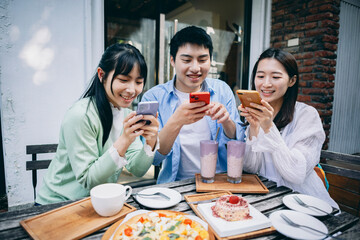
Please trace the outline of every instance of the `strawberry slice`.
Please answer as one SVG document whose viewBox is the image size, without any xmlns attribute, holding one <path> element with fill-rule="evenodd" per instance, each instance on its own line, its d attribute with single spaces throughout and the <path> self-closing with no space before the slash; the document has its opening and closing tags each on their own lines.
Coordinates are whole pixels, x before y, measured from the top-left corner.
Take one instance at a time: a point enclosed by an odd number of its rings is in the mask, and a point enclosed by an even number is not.
<svg viewBox="0 0 360 240">
<path fill-rule="evenodd" d="M 229 203 L 233 204 L 237 204 L 240 200 L 241 199 L 237 196 L 231 196 L 229 199 Z"/>
</svg>

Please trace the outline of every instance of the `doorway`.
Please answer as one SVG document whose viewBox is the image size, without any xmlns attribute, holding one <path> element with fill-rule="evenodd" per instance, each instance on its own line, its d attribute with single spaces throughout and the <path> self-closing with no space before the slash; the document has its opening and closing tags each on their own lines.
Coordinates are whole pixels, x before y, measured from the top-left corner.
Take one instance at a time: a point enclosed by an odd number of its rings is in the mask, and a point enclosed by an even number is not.
<svg viewBox="0 0 360 240">
<path fill-rule="evenodd" d="M 240 0 L 236 1 L 230 0 L 207 0 L 206 2 L 198 0 L 135 0 L 131 1 L 125 0 L 105 0 L 105 48 L 115 43 L 129 43 L 137 47 L 144 56 L 148 66 L 148 78 L 143 92 L 158 84 L 164 83 L 172 79 L 174 74 L 170 62 L 170 54 L 169 43 L 175 32 L 189 25 L 194 25 L 203 28 L 211 36 L 214 49 L 209 77 L 224 80 L 233 90 L 242 89 L 248 89 L 249 64 L 251 17 L 252 8 L 251 1 Z M 133 102 L 133 109 L 135 109 L 140 98 Z M 153 177 L 152 170 L 144 178 Z"/>
<path fill-rule="evenodd" d="M 212 38 L 214 47 L 211 71 L 209 77 L 218 78 L 224 80 L 232 88 L 247 88 L 248 81 L 249 43 L 251 15 L 251 1 L 239 0 L 240 1 L 225 0 L 221 1 L 215 0 L 202 1 L 198 0 L 176 0 L 172 1 L 164 0 L 149 0 L 145 1 L 139 0 L 130 1 L 126 0 L 105 0 L 105 43 L 106 47 L 116 42 L 126 42 L 130 43 L 139 49 L 143 54 L 148 65 L 148 78 L 144 91 L 158 84 L 169 81 L 173 76 L 172 70 L 170 65 L 169 42 L 175 32 L 189 25 L 195 25 L 204 28 Z"/>
</svg>

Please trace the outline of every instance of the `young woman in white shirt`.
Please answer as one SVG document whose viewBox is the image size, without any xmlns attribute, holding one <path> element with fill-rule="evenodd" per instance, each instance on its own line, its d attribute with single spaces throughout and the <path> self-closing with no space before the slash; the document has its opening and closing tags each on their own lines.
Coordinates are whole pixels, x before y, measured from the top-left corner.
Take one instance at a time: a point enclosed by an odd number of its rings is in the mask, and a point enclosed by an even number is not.
<svg viewBox="0 0 360 240">
<path fill-rule="evenodd" d="M 297 61 L 290 53 L 277 49 L 271 48 L 262 53 L 255 65 L 252 74 L 252 88 L 260 93 L 262 100 L 262 106 L 252 103 L 250 107 L 243 108 L 242 104 L 238 108 L 249 124 L 246 131 L 247 143 L 244 161 L 244 170 L 248 172 L 257 173 L 277 183 L 278 186 L 286 186 L 300 193 L 307 194 L 321 199 L 329 203 L 332 207 L 339 208 L 337 204 L 329 195 L 322 181 L 315 172 L 314 168 L 319 162 L 321 150 L 325 139 L 325 135 L 320 117 L 316 109 L 311 106 L 296 101 L 298 93 L 298 83 L 299 79 Z"/>
</svg>

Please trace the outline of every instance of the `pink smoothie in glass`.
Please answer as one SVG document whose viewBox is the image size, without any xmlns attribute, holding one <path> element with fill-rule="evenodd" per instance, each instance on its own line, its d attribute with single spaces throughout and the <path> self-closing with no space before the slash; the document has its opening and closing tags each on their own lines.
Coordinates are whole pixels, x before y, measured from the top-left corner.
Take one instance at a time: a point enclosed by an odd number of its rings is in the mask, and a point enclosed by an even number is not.
<svg viewBox="0 0 360 240">
<path fill-rule="evenodd" d="M 232 183 L 240 183 L 241 181 L 242 172 L 243 168 L 243 158 L 246 144 L 244 142 L 238 141 L 229 141 L 227 144 L 227 180 Z"/>
<path fill-rule="evenodd" d="M 204 140 L 200 142 L 200 147 L 201 173 L 202 181 L 206 183 L 210 183 L 214 182 L 214 178 L 215 176 L 217 159 L 218 151 L 218 144 L 216 141 L 210 140 Z"/>
</svg>

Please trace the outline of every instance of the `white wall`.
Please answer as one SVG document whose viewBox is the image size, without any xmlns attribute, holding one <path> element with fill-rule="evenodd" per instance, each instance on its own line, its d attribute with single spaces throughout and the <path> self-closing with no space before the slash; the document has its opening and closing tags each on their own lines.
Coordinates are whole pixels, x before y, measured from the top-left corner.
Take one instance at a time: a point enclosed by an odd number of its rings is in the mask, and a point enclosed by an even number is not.
<svg viewBox="0 0 360 240">
<path fill-rule="evenodd" d="M 4 152 L 5 174 L 9 207 L 33 201 L 32 179 L 30 171 L 26 171 L 25 162 L 32 157 L 26 155 L 25 146 L 31 144 L 58 143 L 58 137 L 61 122 L 66 110 L 81 96 L 88 82 L 103 51 L 103 0 L 11 0 L 1 0 L 0 7 L 0 68 L 1 114 Z M 38 177 L 38 187 L 42 182 L 43 171 Z"/>
<path fill-rule="evenodd" d="M 253 0 L 252 5 L 252 9 L 251 32 L 250 58 L 249 69 L 249 89 L 251 85 L 251 81 L 250 81 L 253 68 L 256 62 L 263 51 L 269 48 L 270 44 L 271 16 L 271 0 Z"/>
</svg>

